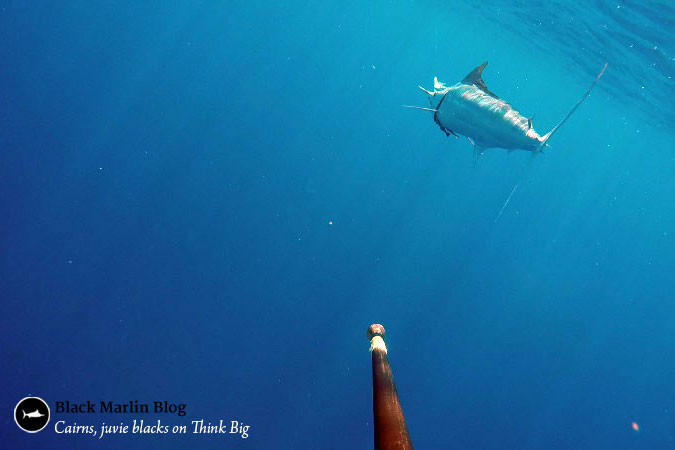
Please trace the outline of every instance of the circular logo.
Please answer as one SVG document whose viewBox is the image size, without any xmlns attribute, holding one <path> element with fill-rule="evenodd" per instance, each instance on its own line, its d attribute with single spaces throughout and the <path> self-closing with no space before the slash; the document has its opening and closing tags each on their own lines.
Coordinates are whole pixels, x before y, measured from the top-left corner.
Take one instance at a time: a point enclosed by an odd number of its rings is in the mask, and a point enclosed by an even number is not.
<svg viewBox="0 0 675 450">
<path fill-rule="evenodd" d="M 40 431 L 48 424 L 50 416 L 50 411 L 46 402 L 38 397 L 27 397 L 18 402 L 15 408 L 14 413 L 15 422 L 23 430 L 30 433 L 34 433 Z"/>
</svg>

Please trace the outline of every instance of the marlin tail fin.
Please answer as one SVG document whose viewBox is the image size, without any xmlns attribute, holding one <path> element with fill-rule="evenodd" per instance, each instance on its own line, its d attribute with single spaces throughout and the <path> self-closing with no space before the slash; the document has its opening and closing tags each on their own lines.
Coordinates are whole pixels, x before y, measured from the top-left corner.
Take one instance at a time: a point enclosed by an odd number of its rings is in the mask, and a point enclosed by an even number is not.
<svg viewBox="0 0 675 450">
<path fill-rule="evenodd" d="M 580 99 L 565 117 L 547 133 L 542 137 L 540 148 L 540 152 L 547 145 L 546 142 L 569 118 L 576 110 L 586 99 L 590 94 L 596 84 L 603 75 L 609 63 L 605 63 L 602 69 L 598 74 L 592 84 Z"/>
</svg>

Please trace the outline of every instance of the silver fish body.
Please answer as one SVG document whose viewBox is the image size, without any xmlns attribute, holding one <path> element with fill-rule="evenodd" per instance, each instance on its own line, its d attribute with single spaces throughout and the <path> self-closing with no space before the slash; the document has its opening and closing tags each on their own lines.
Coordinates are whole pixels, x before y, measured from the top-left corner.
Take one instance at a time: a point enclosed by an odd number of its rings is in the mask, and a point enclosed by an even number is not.
<svg viewBox="0 0 675 450">
<path fill-rule="evenodd" d="M 441 128 L 466 136 L 472 140 L 475 145 L 481 148 L 492 148 L 496 147 L 511 150 L 520 149 L 535 152 L 539 150 L 542 145 L 543 138 L 532 127 L 531 120 L 523 116 L 504 101 L 488 94 L 473 84 L 458 83 L 450 87 L 444 87 L 439 90 L 435 90 L 430 100 L 436 112 L 434 118 Z"/>
</svg>

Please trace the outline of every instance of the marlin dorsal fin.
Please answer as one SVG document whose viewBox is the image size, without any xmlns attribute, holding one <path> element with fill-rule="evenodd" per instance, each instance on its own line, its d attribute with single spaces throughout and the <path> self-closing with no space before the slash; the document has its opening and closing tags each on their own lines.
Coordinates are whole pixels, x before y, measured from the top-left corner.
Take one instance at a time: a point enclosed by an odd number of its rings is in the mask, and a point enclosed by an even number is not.
<svg viewBox="0 0 675 450">
<path fill-rule="evenodd" d="M 482 79 L 482 73 L 483 69 L 487 66 L 488 62 L 486 61 L 480 65 L 470 72 L 461 82 L 467 84 L 472 84 L 476 86 L 482 90 L 487 94 L 495 98 L 499 98 L 496 94 L 490 91 Z"/>
</svg>

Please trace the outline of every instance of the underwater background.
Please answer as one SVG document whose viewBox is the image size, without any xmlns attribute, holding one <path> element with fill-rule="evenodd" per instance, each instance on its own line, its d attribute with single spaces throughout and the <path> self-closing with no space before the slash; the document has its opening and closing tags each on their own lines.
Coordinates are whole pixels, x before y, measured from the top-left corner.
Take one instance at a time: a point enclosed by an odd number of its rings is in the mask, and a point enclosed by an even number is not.
<svg viewBox="0 0 675 450">
<path fill-rule="evenodd" d="M 100 1 L 28 2 L 9 0 L 0 5 L 0 355 L 2 363 L 0 439 L 7 448 L 372 449 L 371 373 L 366 328 L 375 321 L 386 326 L 389 356 L 413 445 L 419 449 L 675 449 L 675 162 L 674 143 L 675 7 L 669 2 L 615 1 L 522 1 L 466 2 L 430 1 L 253 2 L 235 1 Z M 434 76 L 452 85 L 486 59 L 485 84 L 546 133 L 569 111 L 607 61 L 609 67 L 590 97 L 550 141 L 551 146 L 524 174 L 530 154 L 490 148 L 474 166 L 471 145 L 464 139 L 446 138 L 426 112 L 401 108 L 403 104 L 429 106 L 417 85 L 430 89 Z M 237 420 L 251 426 L 247 440 L 228 435 L 111 436 L 59 435 L 53 431 L 56 420 L 86 424 L 126 422 L 136 418 L 188 425 L 191 420 Z M 53 401 L 186 402 L 187 416 L 55 414 Z M 51 422 L 43 432 L 27 435 L 13 423 L 13 406 L 28 394 L 45 398 L 52 408 Z M 513 186 L 525 178 L 498 222 L 494 219 Z"/>
</svg>

